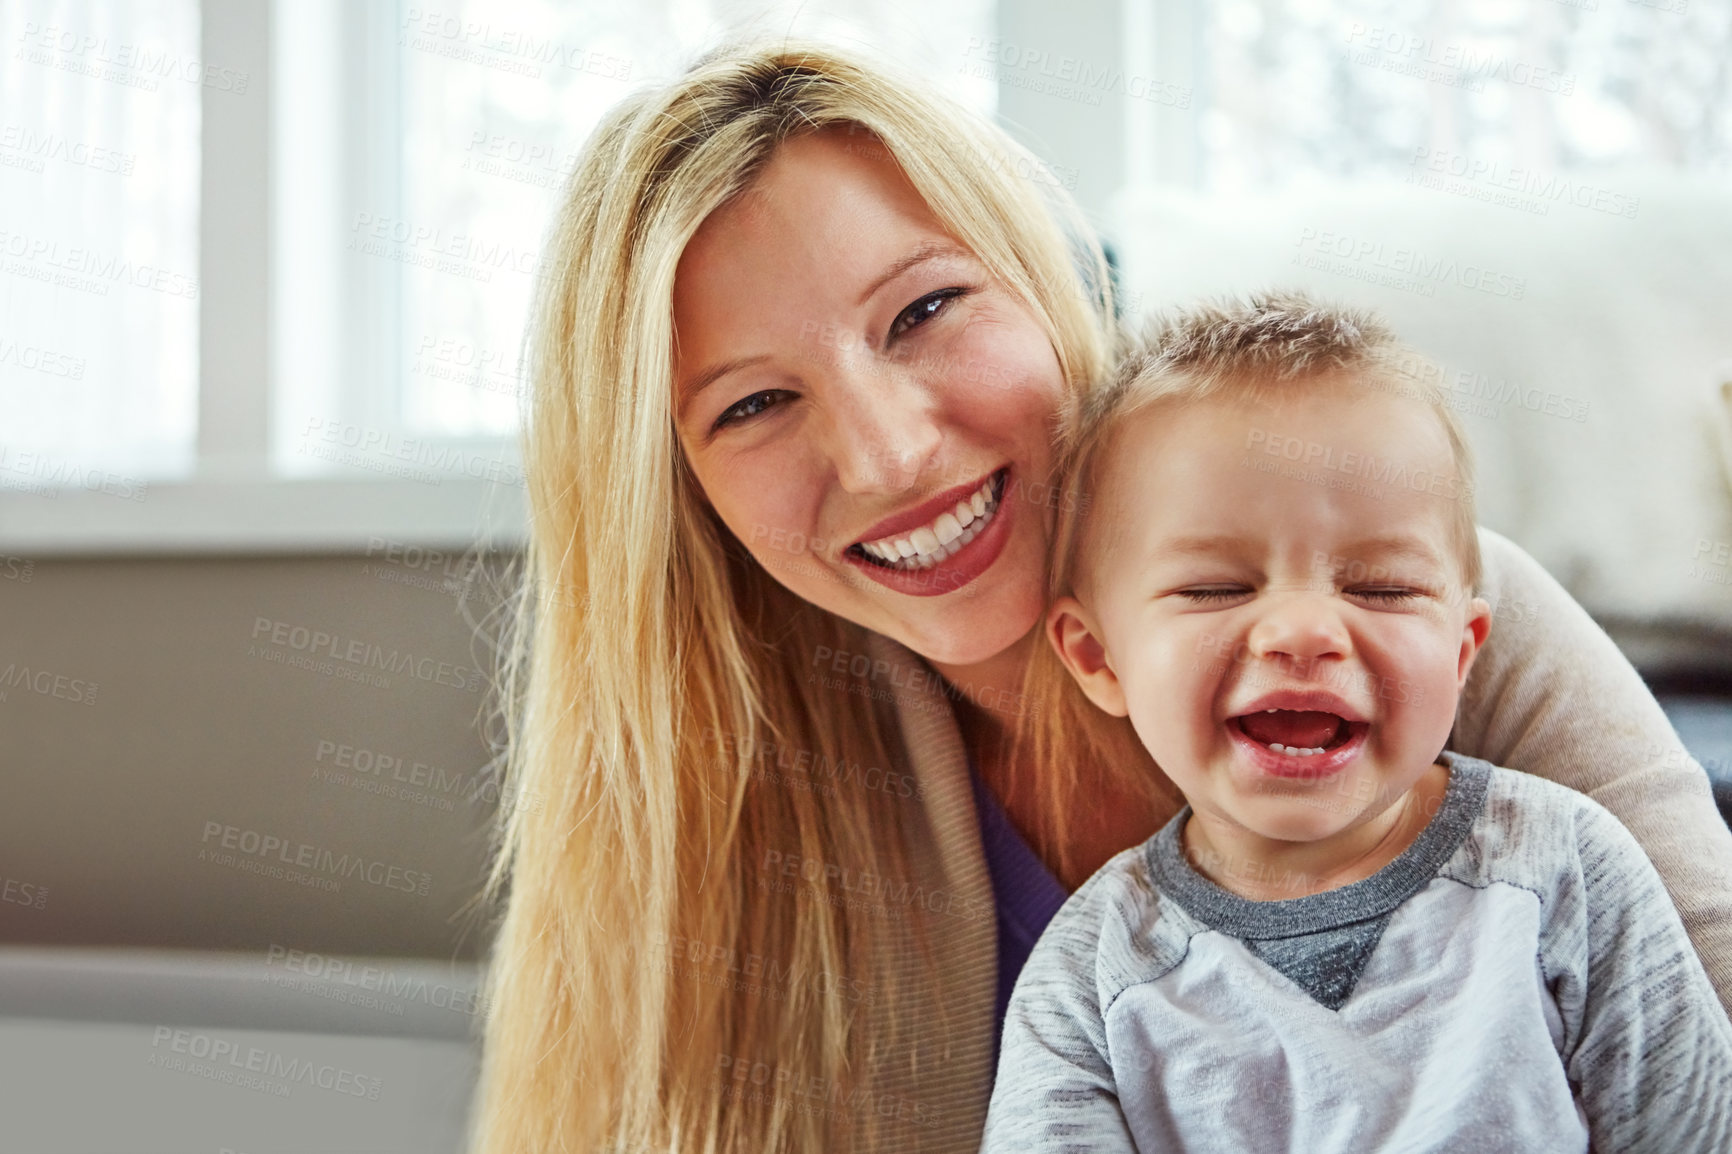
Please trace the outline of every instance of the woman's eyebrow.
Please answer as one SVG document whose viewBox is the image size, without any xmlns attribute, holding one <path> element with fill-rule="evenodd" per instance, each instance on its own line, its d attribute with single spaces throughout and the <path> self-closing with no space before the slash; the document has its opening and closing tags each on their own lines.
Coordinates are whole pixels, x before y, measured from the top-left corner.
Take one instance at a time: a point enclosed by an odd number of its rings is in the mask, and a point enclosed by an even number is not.
<svg viewBox="0 0 1732 1154">
<path fill-rule="evenodd" d="M 873 281 L 859 298 L 858 306 L 864 306 L 883 286 L 917 265 L 939 257 L 959 257 L 972 258 L 974 253 L 952 240 L 927 240 L 912 252 L 896 260 L 877 278 Z"/>
<path fill-rule="evenodd" d="M 680 391 L 678 403 L 678 411 L 683 412 L 686 406 L 691 402 L 703 391 L 720 378 L 739 369 L 769 360 L 769 354 L 760 354 L 753 356 L 734 358 L 710 367 L 689 382 Z"/>
</svg>

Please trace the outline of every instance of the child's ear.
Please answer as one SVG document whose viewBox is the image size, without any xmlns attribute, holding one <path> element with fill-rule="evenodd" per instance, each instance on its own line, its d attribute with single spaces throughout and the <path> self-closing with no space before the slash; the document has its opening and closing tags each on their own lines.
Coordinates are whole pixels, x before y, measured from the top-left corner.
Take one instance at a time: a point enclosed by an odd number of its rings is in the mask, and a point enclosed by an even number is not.
<svg viewBox="0 0 1732 1154">
<path fill-rule="evenodd" d="M 1488 601 L 1479 597 L 1473 597 L 1468 606 L 1458 659 L 1458 691 L 1465 688 L 1470 670 L 1477 652 L 1483 647 L 1492 623 L 1492 614 Z"/>
<path fill-rule="evenodd" d="M 1093 615 L 1074 597 L 1065 594 L 1054 601 L 1046 616 L 1046 635 L 1062 663 L 1091 701 L 1108 714 L 1120 717 L 1128 716 L 1128 705 L 1120 682 L 1110 664 Z"/>
</svg>

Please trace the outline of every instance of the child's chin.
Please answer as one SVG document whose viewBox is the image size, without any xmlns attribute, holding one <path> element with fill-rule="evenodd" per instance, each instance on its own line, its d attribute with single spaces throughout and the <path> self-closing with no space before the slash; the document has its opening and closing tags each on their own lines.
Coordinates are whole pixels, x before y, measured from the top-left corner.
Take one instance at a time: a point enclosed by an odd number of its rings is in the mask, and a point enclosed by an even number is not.
<svg viewBox="0 0 1732 1154">
<path fill-rule="evenodd" d="M 1272 840 L 1292 842 L 1315 842 L 1337 834 L 1349 823 L 1348 815 L 1297 799 L 1284 800 L 1278 808 L 1271 806 L 1256 815 L 1256 820 L 1245 823 L 1259 835 Z"/>
</svg>

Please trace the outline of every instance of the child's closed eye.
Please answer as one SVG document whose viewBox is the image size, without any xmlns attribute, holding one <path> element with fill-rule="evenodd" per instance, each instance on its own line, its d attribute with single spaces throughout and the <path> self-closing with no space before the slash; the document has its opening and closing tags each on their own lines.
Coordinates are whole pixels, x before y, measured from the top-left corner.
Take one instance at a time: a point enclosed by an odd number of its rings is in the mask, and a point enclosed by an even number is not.
<svg viewBox="0 0 1732 1154">
<path fill-rule="evenodd" d="M 1379 603 L 1390 604 L 1397 604 L 1422 596 L 1420 591 L 1412 588 L 1384 586 L 1386 587 L 1363 587 L 1346 590 L 1351 596 Z"/>
<path fill-rule="evenodd" d="M 1182 589 L 1177 591 L 1178 595 L 1198 603 L 1205 603 L 1213 601 L 1222 601 L 1242 597 L 1254 591 L 1244 586 L 1209 586 Z"/>
</svg>

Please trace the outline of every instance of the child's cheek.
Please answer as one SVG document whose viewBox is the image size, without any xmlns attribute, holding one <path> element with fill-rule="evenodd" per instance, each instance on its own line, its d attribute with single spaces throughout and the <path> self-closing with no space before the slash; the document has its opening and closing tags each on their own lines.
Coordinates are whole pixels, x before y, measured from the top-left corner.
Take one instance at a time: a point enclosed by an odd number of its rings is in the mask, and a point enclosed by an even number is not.
<svg viewBox="0 0 1732 1154">
<path fill-rule="evenodd" d="M 1152 648 L 1151 659 L 1145 671 L 1146 709 L 1155 728 L 1164 734 L 1164 743 L 1195 750 L 1206 744 L 1206 730 L 1211 724 L 1216 687 L 1222 683 L 1224 659 L 1202 643 L 1207 640 L 1190 636 L 1191 630 L 1176 629 L 1162 634 L 1162 643 Z"/>
<path fill-rule="evenodd" d="M 1403 636 L 1393 638 L 1385 650 L 1389 657 L 1371 671 L 1380 712 L 1404 717 L 1409 724 L 1428 734 L 1440 730 L 1446 735 L 1454 717 L 1456 708 L 1456 675 L 1458 648 L 1436 622 L 1422 622 L 1420 627 L 1402 631 Z"/>
</svg>

